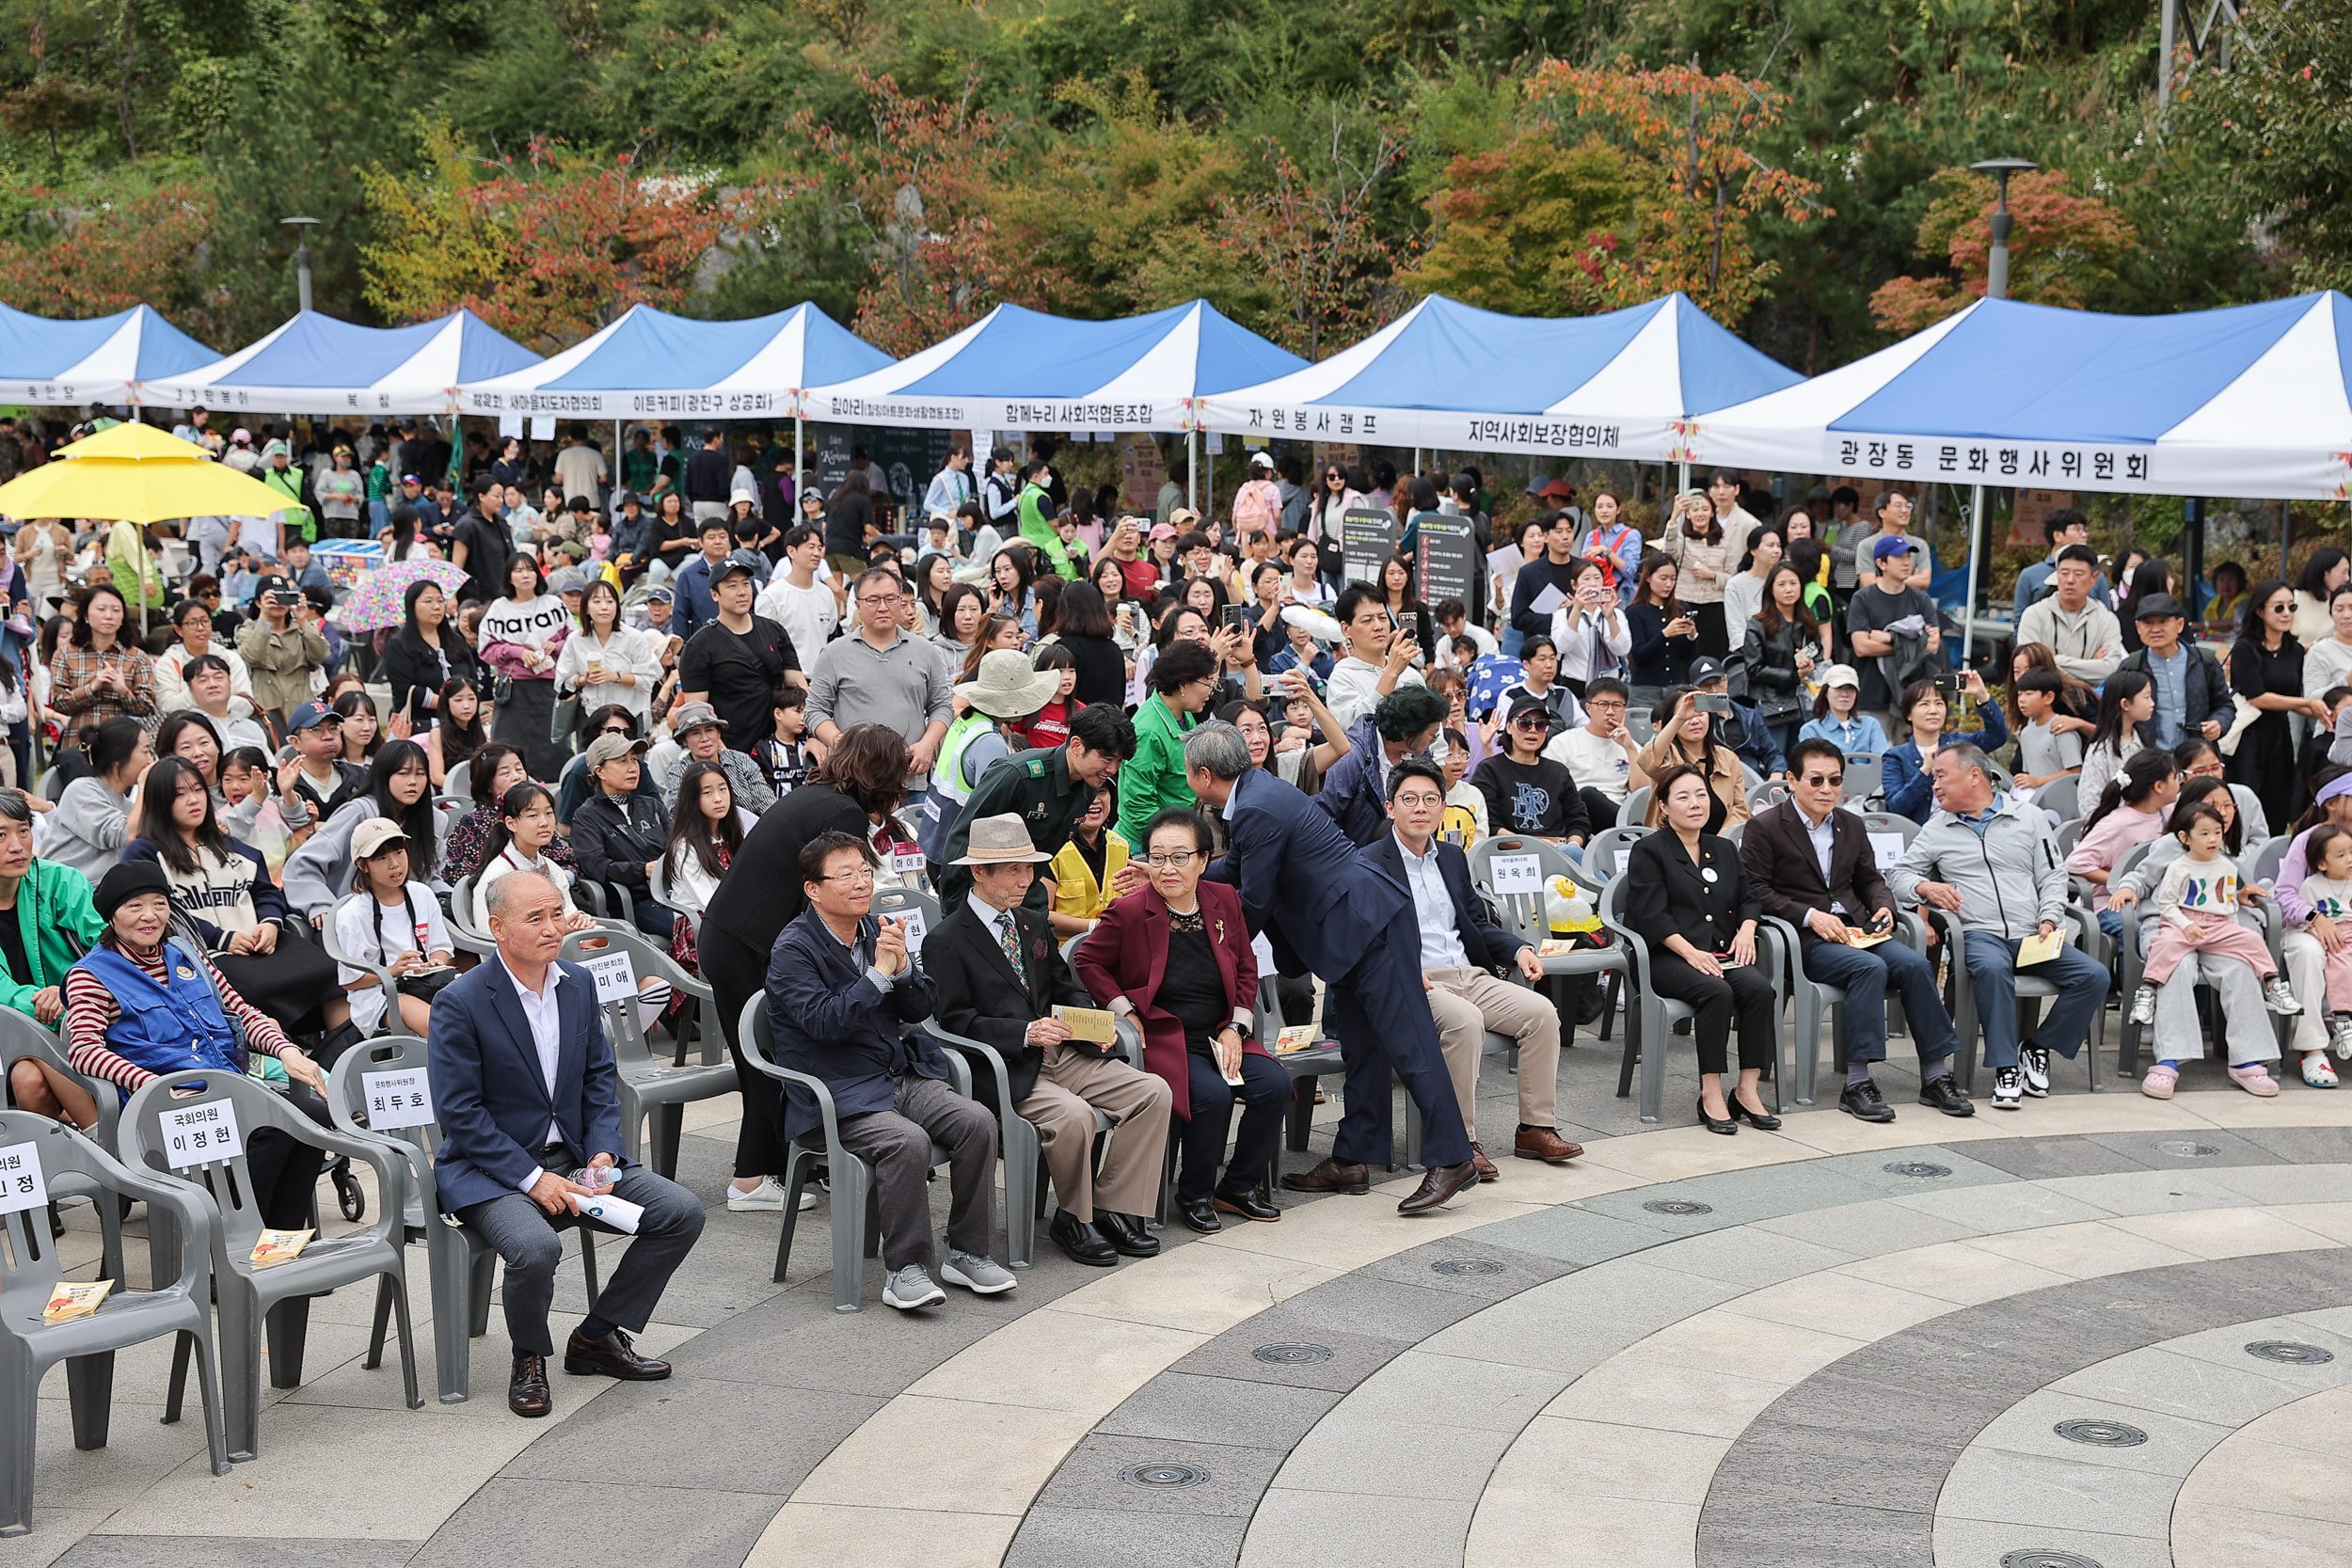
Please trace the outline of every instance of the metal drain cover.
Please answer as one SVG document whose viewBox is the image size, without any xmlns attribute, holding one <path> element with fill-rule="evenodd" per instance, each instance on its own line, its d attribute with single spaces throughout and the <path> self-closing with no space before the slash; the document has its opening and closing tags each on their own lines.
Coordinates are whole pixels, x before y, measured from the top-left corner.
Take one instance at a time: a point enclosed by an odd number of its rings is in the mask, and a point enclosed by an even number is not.
<svg viewBox="0 0 2352 1568">
<path fill-rule="evenodd" d="M 1261 1362 L 1277 1365 L 1298 1366 L 1325 1363 L 1332 1359 L 1334 1352 L 1327 1347 L 1302 1343 L 1277 1343 L 1258 1347 L 1252 1353 L 1253 1357 Z"/>
<path fill-rule="evenodd" d="M 2169 1156 L 2185 1159 L 2217 1157 L 2221 1151 L 2217 1147 L 2184 1140 L 2162 1141 L 2156 1146 L 2159 1152 Z"/>
<path fill-rule="evenodd" d="M 1887 1174 L 1921 1179 L 1942 1178 L 1953 1174 L 1949 1167 L 1923 1161 L 1906 1161 L 1887 1164 L 1883 1168 Z"/>
<path fill-rule="evenodd" d="M 1713 1212 L 1711 1205 L 1693 1200 L 1673 1199 L 1659 1199 L 1646 1202 L 1643 1206 L 1645 1211 L 1664 1215 L 1687 1216 L 1709 1214 Z"/>
<path fill-rule="evenodd" d="M 2333 1353 L 2322 1347 L 2292 1341 L 2265 1340 L 2248 1344 L 2245 1349 L 2250 1355 L 2272 1362 L 2305 1365 L 2320 1365 L 2331 1362 L 2334 1358 Z"/>
<path fill-rule="evenodd" d="M 1495 1275 L 1504 1272 L 1504 1267 L 1501 1262 L 1484 1259 L 1453 1259 L 1434 1261 L 1431 1265 L 1432 1272 L 1453 1276 Z"/>
<path fill-rule="evenodd" d="M 1128 1484 L 1142 1487 L 1186 1487 L 1200 1484 L 1211 1479 L 1209 1471 L 1193 1465 L 1172 1463 L 1132 1465 L 1120 1471 L 1120 1479 Z"/>
<path fill-rule="evenodd" d="M 2026 1549 L 2004 1554 L 2000 1560 L 2001 1568 L 2102 1568 L 2096 1560 L 2076 1553 L 2059 1550 Z"/>
<path fill-rule="evenodd" d="M 2095 1419 L 2073 1419 L 2057 1423 L 2054 1430 L 2057 1434 L 2070 1441 L 2091 1446 L 2121 1448 L 2139 1446 L 2148 1441 L 2148 1434 L 2140 1429 L 2117 1421 Z"/>
</svg>

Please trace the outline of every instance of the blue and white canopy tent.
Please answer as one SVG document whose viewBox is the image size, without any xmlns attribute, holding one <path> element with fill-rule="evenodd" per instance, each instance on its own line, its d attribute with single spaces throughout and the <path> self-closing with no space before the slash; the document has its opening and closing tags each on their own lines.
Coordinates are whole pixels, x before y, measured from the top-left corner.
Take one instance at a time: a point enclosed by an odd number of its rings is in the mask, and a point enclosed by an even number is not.
<svg viewBox="0 0 2352 1568">
<path fill-rule="evenodd" d="M 143 396 L 143 384 L 178 375 L 218 359 L 218 353 L 177 329 L 152 308 L 143 305 L 106 317 L 70 321 L 39 317 L 0 305 L 0 399 L 47 404 L 136 404 L 150 400 Z"/>
<path fill-rule="evenodd" d="M 1982 487 L 2012 485 L 2147 494 L 2335 499 L 2352 496 L 2352 299 L 2334 292 L 2168 317 L 2106 315 L 2000 300 L 1980 300 L 1941 323 L 1851 365 L 1693 421 L 1688 436 L 1692 460 L 1727 466 L 1785 467 L 1975 486 L 1971 518 L 1983 518 Z M 1970 549 L 1969 605 L 1973 607 L 1980 548 Z"/>
<path fill-rule="evenodd" d="M 1682 428 L 1687 418 L 1788 388 L 1803 379 L 1732 335 L 1678 292 L 1643 305 L 1583 318 L 1528 318 L 1502 315 L 1431 294 L 1366 341 L 1288 375 L 1208 397 L 1203 423 L 1211 430 L 1245 435 L 1536 453 L 1561 457 L 1619 457 L 1652 462 L 1682 460 Z"/>
<path fill-rule="evenodd" d="M 437 320 L 392 329 L 357 325 L 313 311 L 297 314 L 260 341 L 233 354 L 145 387 L 145 401 L 165 405 L 241 412 L 358 416 L 453 413 L 457 409 L 460 384 L 505 375 L 539 363 L 539 356 L 501 334 L 469 311 L 460 310 Z"/>
</svg>

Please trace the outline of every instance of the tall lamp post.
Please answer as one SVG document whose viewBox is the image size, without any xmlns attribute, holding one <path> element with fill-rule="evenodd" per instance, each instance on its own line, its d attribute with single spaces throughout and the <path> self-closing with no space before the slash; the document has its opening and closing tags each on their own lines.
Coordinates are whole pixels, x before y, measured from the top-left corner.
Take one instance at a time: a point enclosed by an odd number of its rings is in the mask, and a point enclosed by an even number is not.
<svg viewBox="0 0 2352 1568">
<path fill-rule="evenodd" d="M 307 216 L 295 216 L 280 219 L 281 226 L 296 228 L 297 245 L 294 255 L 297 276 L 298 309 L 307 314 L 312 308 L 310 259 L 307 244 L 308 230 L 320 224 L 323 220 Z"/>
<path fill-rule="evenodd" d="M 1992 176 L 1996 183 L 1996 201 L 1990 218 L 1991 246 L 1988 261 L 1987 299 L 2007 299 L 2009 278 L 2009 241 L 2013 219 L 2007 206 L 2007 190 L 2011 175 L 2038 169 L 2038 164 L 2020 158 L 1994 158 L 1972 164 L 1972 171 Z M 1973 484 L 1970 515 L 1971 548 L 1963 628 L 1963 668 L 1973 657 L 1973 629 L 1977 612 L 1977 592 L 1981 564 L 1990 548 L 1982 483 Z"/>
</svg>

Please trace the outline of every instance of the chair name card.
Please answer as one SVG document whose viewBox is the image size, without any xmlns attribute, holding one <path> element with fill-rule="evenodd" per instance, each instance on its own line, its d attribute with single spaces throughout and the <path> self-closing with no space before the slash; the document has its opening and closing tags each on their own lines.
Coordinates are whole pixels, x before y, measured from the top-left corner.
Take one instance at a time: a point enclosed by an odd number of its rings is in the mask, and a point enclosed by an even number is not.
<svg viewBox="0 0 2352 1568">
<path fill-rule="evenodd" d="M 222 1100 L 193 1106 L 163 1108 L 158 1116 L 167 1162 L 173 1170 L 183 1170 L 234 1159 L 244 1152 L 233 1105 Z"/>
<path fill-rule="evenodd" d="M 44 1324 L 54 1325 L 94 1315 L 106 1296 L 112 1290 L 115 1282 L 107 1278 L 87 1283 L 58 1281 L 41 1313 Z"/>
<path fill-rule="evenodd" d="M 431 1124 L 435 1118 L 427 1069 L 421 1067 L 393 1071 L 365 1073 L 362 1077 L 363 1097 L 371 1129 L 378 1131 Z"/>
<path fill-rule="evenodd" d="M 0 1148 L 0 1214 L 45 1207 L 49 1201 L 42 1169 L 35 1143 L 28 1141 Z"/>
<path fill-rule="evenodd" d="M 596 1000 L 600 1005 L 633 1000 L 637 990 L 636 977 L 629 955 L 626 951 L 580 959 L 595 980 Z"/>
<path fill-rule="evenodd" d="M 1630 847 L 1617 847 L 1613 853 L 1613 874 L 1620 877 L 1625 874 L 1629 862 Z"/>
<path fill-rule="evenodd" d="M 902 923 L 907 952 L 912 956 L 919 956 L 925 937 L 927 927 L 925 916 L 920 910 L 910 909 L 897 915 L 884 917 L 898 919 Z"/>
<path fill-rule="evenodd" d="M 1903 835 L 1899 832 L 1872 832 L 1868 834 L 1876 865 L 1883 873 L 1899 861 L 1908 845 Z"/>
<path fill-rule="evenodd" d="M 928 876 L 928 859 L 918 850 L 897 850 L 890 855 L 890 870 L 909 887 L 921 886 L 920 879 Z"/>
<path fill-rule="evenodd" d="M 1491 858 L 1488 867 L 1491 890 L 1498 895 L 1541 895 L 1544 890 L 1540 856 L 1528 855 L 1498 855 Z"/>
</svg>

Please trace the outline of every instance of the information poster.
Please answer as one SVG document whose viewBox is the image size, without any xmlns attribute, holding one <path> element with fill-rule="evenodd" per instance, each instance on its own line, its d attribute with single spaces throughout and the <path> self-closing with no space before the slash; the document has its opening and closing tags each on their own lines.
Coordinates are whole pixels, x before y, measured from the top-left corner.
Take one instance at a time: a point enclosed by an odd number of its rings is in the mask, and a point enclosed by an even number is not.
<svg viewBox="0 0 2352 1568">
<path fill-rule="evenodd" d="M 1343 548 L 1346 580 L 1376 583 L 1380 563 L 1397 548 L 1403 527 L 1386 509 L 1351 508 L 1343 515 Z"/>
<path fill-rule="evenodd" d="M 1421 599 L 1433 606 L 1450 598 L 1458 598 L 1467 606 L 1476 606 L 1475 582 L 1478 551 L 1470 517 L 1426 514 L 1422 516 L 1417 536 L 1416 579 Z"/>
<path fill-rule="evenodd" d="M 1152 512 L 1168 474 L 1157 440 L 1148 433 L 1129 433 L 1119 437 L 1120 449 L 1121 505 L 1132 515 L 1147 515 Z"/>
</svg>

